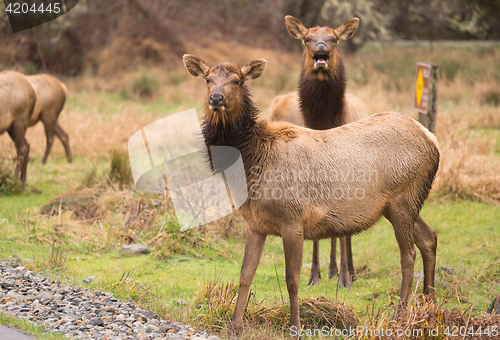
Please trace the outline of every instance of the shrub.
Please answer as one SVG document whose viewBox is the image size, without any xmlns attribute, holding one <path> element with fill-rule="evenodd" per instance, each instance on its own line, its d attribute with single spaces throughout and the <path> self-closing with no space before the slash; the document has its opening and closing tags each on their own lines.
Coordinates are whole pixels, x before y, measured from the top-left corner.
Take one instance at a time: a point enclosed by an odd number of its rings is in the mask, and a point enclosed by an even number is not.
<svg viewBox="0 0 500 340">
<path fill-rule="evenodd" d="M 109 175 L 109 180 L 114 183 L 118 183 L 122 186 L 133 183 L 133 179 L 128 152 L 124 150 L 115 149 L 112 153 L 111 160 L 111 167 Z"/>
<path fill-rule="evenodd" d="M 496 107 L 500 106 L 500 91 L 498 90 L 490 90 L 483 94 L 482 102 L 485 104 L 488 104 Z"/>
<path fill-rule="evenodd" d="M 18 178 L 14 176 L 14 172 L 11 165 L 9 165 L 8 159 L 2 158 L 0 156 L 0 195 L 13 195 L 22 193 L 24 190 L 21 182 Z"/>
<path fill-rule="evenodd" d="M 151 75 L 144 72 L 142 72 L 140 76 L 133 81 L 132 86 L 132 91 L 141 97 L 148 98 L 152 96 L 159 88 L 159 82 L 156 76 Z"/>
</svg>

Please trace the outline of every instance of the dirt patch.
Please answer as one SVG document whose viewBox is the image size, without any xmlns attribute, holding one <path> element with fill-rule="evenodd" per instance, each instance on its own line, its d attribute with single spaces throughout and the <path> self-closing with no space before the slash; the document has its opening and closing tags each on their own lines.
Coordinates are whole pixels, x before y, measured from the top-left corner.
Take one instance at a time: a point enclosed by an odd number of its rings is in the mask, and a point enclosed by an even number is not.
<svg viewBox="0 0 500 340">
<path fill-rule="evenodd" d="M 98 201 L 99 193 L 93 189 L 88 188 L 63 194 L 56 197 L 47 204 L 41 207 L 40 213 L 46 215 L 55 215 L 59 214 L 63 211 L 69 211 L 78 219 L 94 219 L 99 216 L 99 207 L 97 203 Z"/>
</svg>

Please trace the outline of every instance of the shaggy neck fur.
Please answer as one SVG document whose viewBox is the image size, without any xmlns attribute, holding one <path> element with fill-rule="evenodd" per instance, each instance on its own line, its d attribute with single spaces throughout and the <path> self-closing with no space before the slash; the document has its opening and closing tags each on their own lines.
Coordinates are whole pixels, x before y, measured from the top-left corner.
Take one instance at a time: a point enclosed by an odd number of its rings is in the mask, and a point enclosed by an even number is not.
<svg viewBox="0 0 500 340">
<path fill-rule="evenodd" d="M 251 166 L 255 163 L 258 156 L 256 150 L 258 148 L 260 131 L 265 123 L 261 122 L 257 122 L 257 116 L 259 112 L 252 100 L 248 89 L 246 85 L 242 85 L 241 94 L 242 92 L 242 104 L 238 112 L 233 113 L 227 112 L 222 113 L 234 118 L 221 123 L 217 123 L 210 119 L 206 118 L 210 116 L 205 107 L 206 115 L 203 124 L 202 130 L 205 140 L 207 146 L 229 146 L 237 148 L 240 152 L 247 172 Z"/>
<path fill-rule="evenodd" d="M 323 73 L 320 77 L 308 69 L 304 61 L 299 84 L 299 100 L 302 113 L 306 127 L 319 130 L 324 130 L 340 126 L 346 123 L 345 116 L 345 98 L 346 86 L 345 71 L 343 63 L 336 51 L 331 61 L 335 66 L 324 71 L 318 71 Z"/>
</svg>

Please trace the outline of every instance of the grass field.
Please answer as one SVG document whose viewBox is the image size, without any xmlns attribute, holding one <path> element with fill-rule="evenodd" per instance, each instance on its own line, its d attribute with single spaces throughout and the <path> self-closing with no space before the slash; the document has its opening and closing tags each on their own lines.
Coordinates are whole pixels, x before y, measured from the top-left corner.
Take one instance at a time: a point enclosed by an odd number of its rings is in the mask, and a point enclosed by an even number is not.
<svg viewBox="0 0 500 340">
<path fill-rule="evenodd" d="M 144 307 L 153 309 L 163 316 L 213 330 L 225 336 L 232 311 L 217 314 L 202 292 L 208 287 L 229 288 L 232 294 L 239 276 L 244 244 L 244 223 L 236 213 L 216 223 L 180 234 L 173 212 L 164 204 L 156 208 L 153 202 L 163 202 L 163 197 L 147 196 L 108 180 L 112 150 L 126 150 L 128 138 L 142 127 L 168 114 L 195 107 L 200 115 L 205 91 L 203 82 L 185 75 L 182 69 L 171 70 L 143 69 L 134 74 L 124 74 L 106 79 L 97 76 L 65 80 L 71 92 L 59 124 L 69 133 L 74 157 L 73 164 L 67 164 L 60 143 L 56 142 L 47 165 L 39 165 L 46 144 L 43 129 L 39 124 L 28 133 L 33 161 L 28 166 L 28 186 L 24 194 L 0 196 L 0 258 L 20 255 L 23 264 L 69 283 L 84 286 L 80 279 L 91 276 L 97 277 L 88 286 L 113 291 L 117 297 L 134 299 Z M 412 109 L 415 60 L 440 64 L 439 105 L 437 131 L 442 157 L 440 168 L 433 192 L 421 215 L 438 234 L 437 281 L 437 303 L 464 316 L 481 316 L 500 290 L 500 170 L 500 108 L 496 98 L 500 96 L 500 49 L 496 47 L 473 48 L 449 47 L 433 50 L 391 47 L 383 50 L 369 46 L 358 54 L 345 59 L 348 76 L 348 91 L 360 97 L 375 112 L 393 110 L 416 116 Z M 387 221 L 381 220 L 375 227 L 353 238 L 353 250 L 358 279 L 350 289 L 338 289 L 336 280 L 327 281 L 329 242 L 321 242 L 322 281 L 316 286 L 307 287 L 312 243 L 306 242 L 299 294 L 301 298 L 326 297 L 350 306 L 363 325 L 375 325 L 394 310 L 400 287 L 399 252 L 392 228 Z M 265 51 L 240 49 L 233 55 L 236 47 L 228 43 L 211 52 L 193 47 L 195 53 L 208 56 L 216 61 L 232 58 L 242 62 L 264 55 L 270 65 L 263 77 L 249 85 L 259 106 L 267 115 L 267 108 L 274 95 L 293 90 L 298 79 L 300 56 Z M 256 307 L 268 308 L 287 303 L 283 250 L 279 238 L 269 237 L 252 287 Z M 40 215 L 40 208 L 57 196 L 76 192 L 92 198 L 97 213 L 91 218 L 83 219 L 72 212 L 56 208 L 54 215 Z M 279 321 L 255 323 L 242 335 L 243 339 L 282 338 L 288 333 Z M 131 85 L 142 73 L 156 78 L 159 85 L 150 98 L 140 98 Z M 130 238 L 153 249 L 151 256 L 124 257 L 118 250 Z M 13 145 L 6 134 L 0 136 L 0 150 L 3 157 L 15 156 Z M 418 253 L 413 287 L 417 293 L 421 292 L 422 262 Z M 186 299 L 188 305 L 179 305 L 174 300 Z M 34 194 L 33 188 L 43 191 Z"/>
</svg>

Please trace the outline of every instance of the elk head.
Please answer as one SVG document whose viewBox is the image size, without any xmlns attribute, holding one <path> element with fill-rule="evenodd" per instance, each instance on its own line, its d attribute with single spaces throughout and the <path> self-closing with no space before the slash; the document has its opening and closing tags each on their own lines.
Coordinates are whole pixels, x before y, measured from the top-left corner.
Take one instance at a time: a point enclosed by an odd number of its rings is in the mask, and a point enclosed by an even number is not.
<svg viewBox="0 0 500 340">
<path fill-rule="evenodd" d="M 194 76 L 204 78 L 207 84 L 207 96 L 205 104 L 205 110 L 207 114 L 207 119 L 216 124 L 220 123 L 224 123 L 235 119 L 243 105 L 243 98 L 248 96 L 248 89 L 245 85 L 246 81 L 259 78 L 262 74 L 267 64 L 266 60 L 262 59 L 251 61 L 241 68 L 231 63 L 222 63 L 209 66 L 201 59 L 193 55 L 185 54 L 183 57 L 184 64 L 189 73 Z"/>
<path fill-rule="evenodd" d="M 286 16 L 285 20 L 288 31 L 292 37 L 302 40 L 305 46 L 305 65 L 307 70 L 321 72 L 333 69 L 335 61 L 335 47 L 340 41 L 350 39 L 356 31 L 359 24 L 359 18 L 354 18 L 345 22 L 339 27 L 335 29 L 327 27 L 319 27 L 307 28 L 297 19 L 291 16 Z"/>
</svg>

